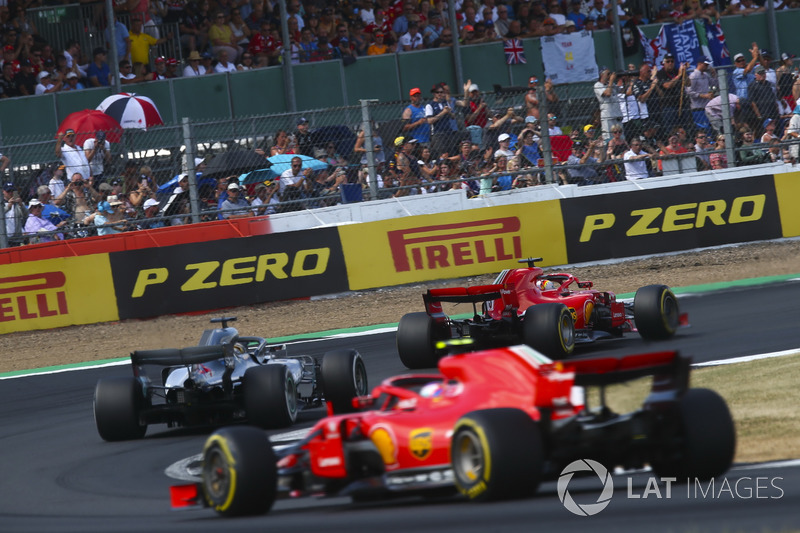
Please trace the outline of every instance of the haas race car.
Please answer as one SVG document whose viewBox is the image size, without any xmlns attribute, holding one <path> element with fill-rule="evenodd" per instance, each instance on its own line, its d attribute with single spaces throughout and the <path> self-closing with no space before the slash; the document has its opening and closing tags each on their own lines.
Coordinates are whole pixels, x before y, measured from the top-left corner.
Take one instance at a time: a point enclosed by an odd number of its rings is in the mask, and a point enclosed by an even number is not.
<svg viewBox="0 0 800 533">
<path fill-rule="evenodd" d="M 366 368 L 360 354 L 354 350 L 339 350 L 325 353 L 321 362 L 308 355 L 288 356 L 285 345 L 271 345 L 262 337 L 240 336 L 236 329 L 227 325 L 236 317 L 212 318 L 211 323 L 220 323 L 221 327 L 204 330 L 198 346 L 176 349 L 141 350 L 130 353 L 134 377 L 121 377 L 98 380 L 94 396 L 94 417 L 99 434 L 106 441 L 130 440 L 143 437 L 149 424 L 166 423 L 168 427 L 208 425 L 217 425 L 245 420 L 263 428 L 277 428 L 289 426 L 295 422 L 299 410 L 322 405 L 323 400 L 334 403 L 348 412 L 352 397 L 368 393 Z"/>
<path fill-rule="evenodd" d="M 576 344 L 591 343 L 600 339 L 621 337 L 625 332 L 637 331 L 645 340 L 665 339 L 674 335 L 679 325 L 688 325 L 688 316 L 679 312 L 678 301 L 670 289 L 663 285 L 648 285 L 637 290 L 633 303 L 617 302 L 615 293 L 595 290 L 591 281 L 582 281 L 568 273 L 546 273 L 534 264 L 542 258 L 531 258 L 518 261 L 527 264 L 527 268 L 503 270 L 491 285 L 436 289 L 431 289 L 423 295 L 426 311 L 406 314 L 400 320 L 397 331 L 397 348 L 401 361 L 409 369 L 433 368 L 442 353 L 436 347 L 438 341 L 456 338 L 468 338 L 479 347 L 505 346 L 525 343 L 556 361 L 572 354 Z M 457 319 L 444 314 L 443 303 L 473 303 L 473 317 Z"/>
<path fill-rule="evenodd" d="M 731 466 L 735 450 L 735 427 L 725 400 L 709 389 L 689 389 L 689 360 L 673 351 L 639 354 L 622 357 L 588 358 L 554 362 L 525 344 L 446 356 L 439 361 L 439 373 L 402 375 L 385 380 L 368 395 L 351 401 L 357 412 L 322 418 L 301 441 L 276 451 L 264 431 L 248 426 L 222 428 L 209 437 L 204 446 L 201 482 L 171 487 L 173 508 L 210 507 L 224 517 L 268 513 L 277 497 L 350 496 L 357 501 L 368 501 L 400 494 L 437 495 L 457 492 L 474 501 L 501 500 L 533 495 L 542 480 L 555 479 L 565 466 L 579 459 L 594 459 L 610 469 L 616 466 L 635 469 L 649 463 L 657 476 L 706 479 L 721 475 Z M 585 386 L 604 386 L 653 375 L 652 388 L 641 409 L 625 414 L 614 413 L 604 402 L 605 394 L 600 393 L 598 405 L 591 409 L 583 399 Z"/>
</svg>

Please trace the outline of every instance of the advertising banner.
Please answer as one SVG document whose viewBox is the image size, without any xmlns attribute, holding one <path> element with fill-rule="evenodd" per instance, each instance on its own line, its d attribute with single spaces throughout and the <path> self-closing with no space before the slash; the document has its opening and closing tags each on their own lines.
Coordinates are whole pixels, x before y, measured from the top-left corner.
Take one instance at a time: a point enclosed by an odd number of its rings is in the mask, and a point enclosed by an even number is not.
<svg viewBox="0 0 800 533">
<path fill-rule="evenodd" d="M 555 84 L 573 83 L 588 81 L 596 81 L 598 77 L 598 66 L 595 60 L 594 42 L 591 32 L 584 31 L 577 33 L 561 34 L 541 38 L 541 47 L 545 73 Z"/>
<path fill-rule="evenodd" d="M 568 261 L 574 263 L 668 252 L 734 243 L 782 237 L 775 186 L 771 175 L 720 182 L 712 182 L 629 192 L 603 196 L 565 199 L 562 204 Z"/>
<path fill-rule="evenodd" d="M 557 199 L 529 204 L 519 204 L 469 210 L 458 212 L 416 216 L 359 224 L 340 226 L 339 231 L 347 265 L 347 273 L 351 290 L 396 285 L 428 280 L 450 278 L 497 272 L 505 268 L 518 268 L 518 260 L 529 257 L 543 257 L 543 265 L 562 265 L 566 259 L 560 205 Z"/>
<path fill-rule="evenodd" d="M 112 253 L 111 268 L 118 301 L 120 318 L 148 317 L 215 309 L 347 291 L 347 278 L 339 236 L 335 227 L 309 230 Z"/>
<path fill-rule="evenodd" d="M 110 267 L 107 253 L 89 256 L 53 259 L 0 266 L 0 334 L 18 331 L 55 328 L 64 326 L 118 320 Z"/>
<path fill-rule="evenodd" d="M 780 213 L 780 219 L 783 237 L 793 237 L 800 236 L 800 209 L 797 208 L 797 199 L 800 198 L 800 171 L 774 175 L 774 178 Z"/>
</svg>

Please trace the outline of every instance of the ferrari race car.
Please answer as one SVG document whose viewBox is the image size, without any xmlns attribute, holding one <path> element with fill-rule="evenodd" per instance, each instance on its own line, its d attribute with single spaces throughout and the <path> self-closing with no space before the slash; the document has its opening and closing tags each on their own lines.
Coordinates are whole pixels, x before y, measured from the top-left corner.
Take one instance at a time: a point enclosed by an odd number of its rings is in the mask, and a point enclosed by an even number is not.
<svg viewBox="0 0 800 533">
<path fill-rule="evenodd" d="M 209 506 L 222 516 L 260 514 L 269 511 L 277 497 L 350 495 L 354 500 L 367 501 L 398 494 L 445 494 L 457 491 L 472 500 L 496 500 L 533 495 L 542 480 L 556 478 L 564 467 L 577 459 L 594 459 L 609 468 L 619 465 L 630 469 L 650 463 L 657 476 L 709 478 L 723 474 L 731 465 L 735 449 L 735 429 L 728 407 L 719 394 L 707 389 L 689 389 L 689 360 L 671 351 L 633 355 L 620 358 L 588 358 L 556 363 L 524 344 L 448 356 L 439 360 L 439 373 L 403 375 L 387 379 L 367 396 L 352 401 L 361 410 L 349 414 L 328 416 L 317 423 L 302 441 L 275 452 L 265 432 L 248 426 L 221 428 L 207 439 L 203 451 L 202 481 L 170 488 L 173 508 Z M 612 413 L 601 392 L 599 405 L 591 410 L 583 398 L 586 385 L 603 387 L 652 374 L 653 386 L 641 409 L 627 414 Z"/>
<path fill-rule="evenodd" d="M 528 267 L 501 271 L 492 285 L 437 289 L 431 289 L 423 296 L 426 312 L 407 313 L 400 320 L 397 331 L 397 348 L 401 361 L 409 369 L 432 368 L 443 353 L 435 348 L 438 341 L 454 338 L 469 338 L 479 347 L 505 346 L 525 343 L 556 361 L 572 354 L 576 344 L 591 343 L 600 339 L 621 337 L 625 332 L 636 331 L 645 339 L 664 339 L 674 335 L 678 326 L 688 324 L 688 316 L 679 312 L 677 299 L 669 288 L 663 285 L 648 285 L 637 290 L 633 303 L 618 302 L 613 292 L 593 290 L 591 281 L 582 281 L 568 273 L 545 273 L 534 264 L 542 258 L 530 258 L 519 261 Z M 473 304 L 473 317 L 458 319 L 445 315 L 442 302 Z M 477 306 L 480 302 L 483 306 L 479 313 Z"/>
<path fill-rule="evenodd" d="M 142 350 L 130 353 L 134 377 L 102 379 L 97 382 L 94 397 L 94 417 L 99 434 L 106 442 L 142 438 L 149 424 L 166 423 L 168 427 L 199 425 L 217 425 L 244 420 L 263 428 L 279 428 L 294 424 L 300 409 L 320 406 L 323 400 L 334 402 L 346 412 L 351 409 L 351 398 L 368 393 L 366 369 L 361 355 L 355 350 L 339 350 L 325 353 L 321 362 L 308 355 L 288 356 L 285 345 L 270 345 L 261 337 L 240 336 L 236 329 L 227 325 L 235 317 L 213 318 L 211 323 L 220 323 L 222 327 L 205 330 L 198 346 L 176 349 Z"/>
</svg>

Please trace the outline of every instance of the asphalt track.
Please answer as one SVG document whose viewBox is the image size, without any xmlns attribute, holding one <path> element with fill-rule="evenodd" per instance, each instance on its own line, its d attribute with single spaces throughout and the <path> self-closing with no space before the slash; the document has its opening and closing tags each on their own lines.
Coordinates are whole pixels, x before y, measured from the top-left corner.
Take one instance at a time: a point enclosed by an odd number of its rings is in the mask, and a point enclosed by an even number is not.
<svg viewBox="0 0 800 533">
<path fill-rule="evenodd" d="M 593 517 L 571 515 L 559 501 L 555 482 L 544 483 L 535 499 L 479 505 L 451 498 L 428 501 L 414 498 L 374 504 L 353 505 L 347 498 L 279 501 L 269 516 L 223 520 L 209 510 L 176 512 L 169 509 L 168 488 L 173 481 L 164 474 L 169 465 L 198 453 L 210 430 L 170 430 L 157 426 L 149 428 L 147 438 L 136 442 L 104 443 L 97 434 L 92 416 L 92 393 L 98 377 L 129 374 L 127 365 L 0 380 L 0 532 L 74 532 L 337 531 L 448 531 L 471 532 L 504 531 L 586 531 L 588 527 L 595 533 L 619 531 L 800 531 L 800 466 L 797 461 L 780 465 L 737 466 L 714 486 L 673 483 L 668 498 L 665 484 L 659 484 L 647 473 L 614 475 L 614 491 L 608 507 Z M 689 312 L 691 328 L 683 329 L 674 340 L 649 344 L 634 336 L 600 344 L 582 352 L 620 355 L 656 349 L 677 348 L 699 362 L 800 348 L 800 330 L 797 326 L 797 303 L 800 299 L 800 282 L 784 282 L 682 297 L 682 309 Z M 291 346 L 292 352 L 318 355 L 338 347 L 355 347 L 365 356 L 371 385 L 388 376 L 406 371 L 398 361 L 391 332 L 373 335 L 302 342 Z M 601 487 L 599 477 L 574 479 L 568 487 L 576 504 L 596 503 Z M 306 427 L 325 413 L 320 409 L 301 414 L 301 427 Z"/>
</svg>

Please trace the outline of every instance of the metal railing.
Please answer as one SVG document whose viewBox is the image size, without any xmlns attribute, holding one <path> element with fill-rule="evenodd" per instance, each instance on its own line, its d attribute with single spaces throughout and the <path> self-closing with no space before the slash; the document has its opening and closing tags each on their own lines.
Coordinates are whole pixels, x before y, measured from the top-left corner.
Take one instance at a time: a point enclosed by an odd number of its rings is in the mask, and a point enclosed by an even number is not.
<svg viewBox="0 0 800 533">
<path fill-rule="evenodd" d="M 621 133 L 604 142 L 600 105 L 590 85 L 555 87 L 556 96 L 549 96 L 543 86 L 532 92 L 508 88 L 475 95 L 472 104 L 485 110 L 485 124 L 471 115 L 470 99 L 457 94 L 444 100 L 452 109 L 452 131 L 437 129 L 404 149 L 404 144 L 418 132 L 405 129 L 401 117 L 408 102 L 362 101 L 362 105 L 219 121 L 191 122 L 178 126 L 159 126 L 144 130 L 125 130 L 111 145 L 111 159 L 104 164 L 102 192 L 99 181 L 92 183 L 89 213 L 112 194 L 127 202 L 135 195 L 139 201 L 127 207 L 134 227 L 143 216 L 144 198 L 156 200 L 166 223 L 201 222 L 237 213 L 235 209 L 221 210 L 229 182 L 241 183 L 248 202 L 238 214 L 257 214 L 316 208 L 341 203 L 437 192 L 458 187 L 470 196 L 542 184 L 590 185 L 626 179 L 626 153 L 633 138 L 652 144 L 648 149 L 647 175 L 651 176 L 690 172 L 698 168 L 697 159 L 725 153 L 723 167 L 760 162 L 735 156 L 739 152 L 760 157 L 762 162 L 785 159 L 795 162 L 788 153 L 796 149 L 800 139 L 780 139 L 769 155 L 769 145 L 742 148 L 728 143 L 726 150 L 674 153 L 668 147 L 672 133 L 693 139 L 694 131 L 704 128 L 694 124 L 695 117 L 687 112 L 668 134 L 651 127 L 660 110 L 657 104 L 648 108 L 648 118 L 619 119 Z M 70 169 L 60 169 L 52 135 L 1 140 L 0 152 L 12 160 L 3 181 L 13 183 L 26 206 L 39 187 L 70 181 Z M 290 197 L 278 176 L 290 166 L 277 162 L 274 156 L 290 158 L 301 153 L 321 166 L 310 174 L 300 193 Z M 283 201 L 257 210 L 248 205 L 260 194 L 254 186 L 262 182 Z M 68 236 L 83 236 L 97 231 L 74 217 L 70 226 L 58 230 Z M 168 208 L 181 174 L 193 175 L 178 205 Z M 746 116 L 726 116 L 722 128 L 732 138 L 736 127 L 747 127 Z M 149 190 L 137 193 L 143 173 Z M 95 134 L 78 132 L 79 144 Z M 243 178 L 249 171 L 264 170 L 258 177 Z M 720 86 L 723 95 L 728 94 L 724 78 Z M 374 128 L 367 143 L 366 127 Z M 632 129 L 630 120 L 642 120 Z M 708 135 L 716 134 L 708 125 Z M 584 145 L 573 151 L 579 141 Z"/>
</svg>

